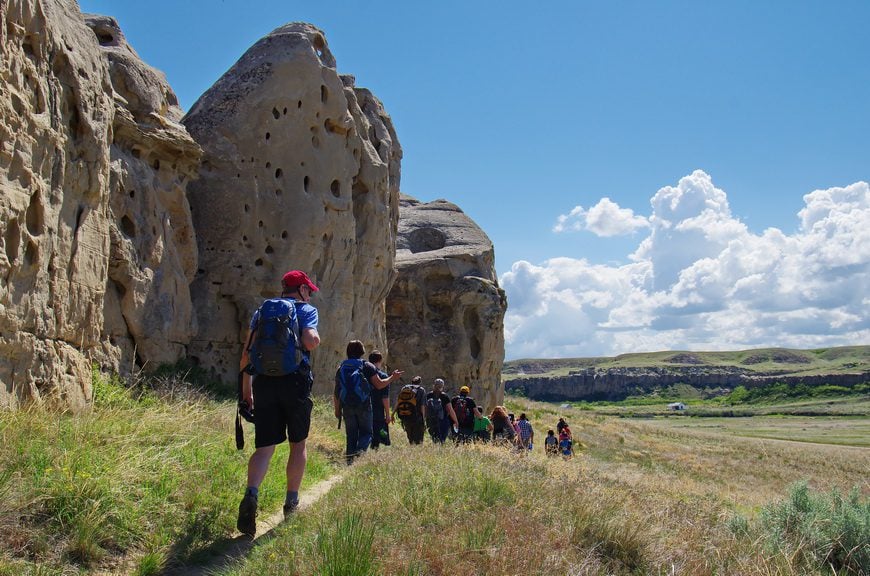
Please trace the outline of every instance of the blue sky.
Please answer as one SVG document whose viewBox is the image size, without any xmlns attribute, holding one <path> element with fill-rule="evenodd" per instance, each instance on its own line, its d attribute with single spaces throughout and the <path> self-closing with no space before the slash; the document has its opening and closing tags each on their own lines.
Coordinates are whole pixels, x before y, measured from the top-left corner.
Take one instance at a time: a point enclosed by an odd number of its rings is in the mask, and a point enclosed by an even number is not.
<svg viewBox="0 0 870 576">
<path fill-rule="evenodd" d="M 498 274 L 508 294 L 506 357 L 600 355 L 654 349 L 728 349 L 773 345 L 806 347 L 870 343 L 870 256 L 861 241 L 870 225 L 870 174 L 870 33 L 870 3 L 863 1 L 720 2 L 664 1 L 549 2 L 536 5 L 511 1 L 370 2 L 108 1 L 80 1 L 82 10 L 116 16 L 130 43 L 145 61 L 166 73 L 185 110 L 259 38 L 288 21 L 307 21 L 323 29 L 340 72 L 355 75 L 358 85 L 372 89 L 392 116 L 403 150 L 402 191 L 425 201 L 443 197 L 456 203 L 479 224 L 495 243 Z"/>
</svg>

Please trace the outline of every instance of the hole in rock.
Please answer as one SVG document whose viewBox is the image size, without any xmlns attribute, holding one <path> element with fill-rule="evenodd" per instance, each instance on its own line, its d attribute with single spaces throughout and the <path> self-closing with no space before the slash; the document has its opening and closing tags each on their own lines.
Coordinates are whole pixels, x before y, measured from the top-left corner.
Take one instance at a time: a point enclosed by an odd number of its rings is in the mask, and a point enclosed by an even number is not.
<svg viewBox="0 0 870 576">
<path fill-rule="evenodd" d="M 123 234 L 130 238 L 136 238 L 136 230 L 134 222 L 126 215 L 124 215 L 121 220 L 120 225 L 121 230 Z"/>
<path fill-rule="evenodd" d="M 437 250 L 445 247 L 447 238 L 445 234 L 440 230 L 430 227 L 415 229 L 409 236 L 409 247 L 412 253 L 417 253 Z"/>
</svg>

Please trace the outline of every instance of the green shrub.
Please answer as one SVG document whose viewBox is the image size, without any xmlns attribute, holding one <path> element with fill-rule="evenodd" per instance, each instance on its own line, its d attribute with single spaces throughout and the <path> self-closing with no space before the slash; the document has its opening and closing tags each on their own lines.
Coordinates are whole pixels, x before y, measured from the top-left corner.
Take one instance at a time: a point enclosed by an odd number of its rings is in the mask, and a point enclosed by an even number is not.
<svg viewBox="0 0 870 576">
<path fill-rule="evenodd" d="M 829 495 L 812 492 L 805 481 L 792 486 L 788 499 L 764 507 L 760 519 L 762 531 L 768 546 L 774 551 L 796 559 L 803 564 L 821 569 L 832 568 L 836 573 L 855 574 L 867 574 L 870 569 L 870 502 L 861 497 L 856 486 L 845 499 L 834 489 Z"/>
</svg>

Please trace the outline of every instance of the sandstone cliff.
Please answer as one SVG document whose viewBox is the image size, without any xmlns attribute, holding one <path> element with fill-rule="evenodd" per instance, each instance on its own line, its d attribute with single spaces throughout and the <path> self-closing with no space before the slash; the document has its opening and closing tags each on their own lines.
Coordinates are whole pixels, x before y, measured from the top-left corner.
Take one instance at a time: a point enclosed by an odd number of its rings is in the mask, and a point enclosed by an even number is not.
<svg viewBox="0 0 870 576">
<path fill-rule="evenodd" d="M 396 257 L 397 279 L 387 298 L 387 332 L 389 344 L 389 362 L 406 371 L 406 382 L 415 374 L 423 376 L 425 387 L 429 390 L 435 377 L 445 378 L 447 392 L 454 395 L 462 385 L 472 386 L 472 396 L 487 410 L 502 402 L 501 369 L 504 357 L 503 320 L 506 309 L 506 296 L 496 280 L 493 245 L 483 231 L 455 205 L 443 200 L 423 204 L 412 197 L 402 196 Z"/>
<path fill-rule="evenodd" d="M 88 351 L 101 347 L 104 300 L 110 249 L 108 200 L 109 152 L 113 114 L 112 90 L 107 67 L 92 32 L 86 26 L 73 3 L 8 0 L 0 11 L 0 210 L 1 229 L 0 268 L 0 405 L 16 406 L 23 402 L 49 400 L 79 410 L 90 398 Z"/>
<path fill-rule="evenodd" d="M 0 25 L 3 81 L 0 97 L 0 132 L 3 144 L 0 159 L 0 205 L 3 249 L 0 258 L 0 348 L 6 361 L 0 367 L 0 405 L 48 401 L 77 410 L 89 402 L 91 362 L 122 372 L 133 366 L 175 361 L 183 354 L 194 323 L 188 288 L 197 261 L 191 220 L 184 190 L 199 161 L 200 149 L 178 122 L 181 113 L 174 95 L 161 74 L 141 61 L 127 44 L 114 19 L 96 16 L 85 19 L 72 1 L 44 0 L 5 3 Z"/>
<path fill-rule="evenodd" d="M 135 367 L 152 368 L 188 357 L 233 382 L 248 319 L 263 297 L 278 294 L 281 275 L 290 268 L 305 269 L 322 289 L 314 298 L 321 314 L 322 345 L 315 355 L 316 392 L 331 392 L 333 371 L 352 337 L 385 351 L 391 364 L 431 378 L 445 376 L 452 391 L 467 382 L 486 406 L 501 400 L 502 324 L 506 301 L 494 275 L 492 242 L 456 206 L 441 201 L 423 205 L 408 198 L 404 204 L 398 266 L 394 264 L 399 223 L 400 146 L 391 121 L 378 99 L 348 76 L 339 76 L 322 31 L 305 23 L 282 26 L 256 43 L 183 117 L 176 98 L 162 74 L 140 60 L 112 17 L 82 15 L 72 0 L 0 0 L 0 334 L 0 407 L 50 401 L 77 410 L 89 405 L 91 363 L 126 374 Z"/>
<path fill-rule="evenodd" d="M 182 114 L 175 95 L 160 72 L 145 64 L 127 43 L 116 21 L 106 16 L 86 15 L 86 22 L 93 31 L 108 64 L 115 102 L 110 151 L 109 206 L 111 217 L 109 222 L 110 254 L 104 313 L 105 317 L 104 332 L 115 360 L 110 364 L 124 366 L 154 366 L 174 362 L 184 355 L 196 325 L 189 287 L 196 269 L 197 257 L 192 218 L 185 193 L 188 181 L 196 176 L 202 151 L 179 122 Z"/>
<path fill-rule="evenodd" d="M 198 315 L 198 329 L 189 351 L 202 365 L 216 369 L 225 379 L 234 378 L 250 315 L 264 297 L 280 293 L 280 278 L 286 270 L 304 269 L 321 289 L 312 301 L 320 310 L 322 346 L 314 356 L 315 391 L 331 392 L 334 369 L 345 355 L 346 340 L 356 337 L 371 347 L 385 347 L 383 303 L 394 277 L 393 258 L 398 217 L 399 166 L 401 150 L 388 115 L 370 92 L 355 88 L 353 77 L 337 75 L 334 58 L 321 31 L 311 25 L 296 23 L 280 27 L 253 45 L 223 77 L 197 101 L 182 122 L 205 150 L 199 179 L 188 187 L 199 251 L 199 266 L 192 285 L 193 302 Z"/>
</svg>

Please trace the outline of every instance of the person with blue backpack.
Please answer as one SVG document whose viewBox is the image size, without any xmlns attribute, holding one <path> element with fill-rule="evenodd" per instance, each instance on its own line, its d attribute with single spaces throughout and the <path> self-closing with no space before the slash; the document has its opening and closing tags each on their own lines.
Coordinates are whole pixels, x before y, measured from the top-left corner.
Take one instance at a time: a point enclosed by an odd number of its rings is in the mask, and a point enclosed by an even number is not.
<svg viewBox="0 0 870 576">
<path fill-rule="evenodd" d="M 364 360 L 365 348 L 360 340 L 353 340 L 348 343 L 346 350 L 347 359 L 343 361 L 336 372 L 333 400 L 335 414 L 340 426 L 343 418 L 345 424 L 346 440 L 346 458 L 349 465 L 363 452 L 369 448 L 372 440 L 373 421 L 372 410 L 372 389 L 381 390 L 400 378 L 404 372 L 396 369 L 386 378 L 381 377 L 376 366 L 370 362 Z"/>
<path fill-rule="evenodd" d="M 259 486 L 265 477 L 276 446 L 288 439 L 290 451 L 286 468 L 287 490 L 283 512 L 286 517 L 298 507 L 298 491 L 303 477 L 307 457 L 306 442 L 309 432 L 312 407 L 311 391 L 313 383 L 310 354 L 320 343 L 318 328 L 318 311 L 309 301 L 318 288 L 302 270 L 291 270 L 283 276 L 281 297 L 266 299 L 253 315 L 240 364 L 243 371 L 241 401 L 254 414 L 255 450 L 249 459 L 245 494 L 239 506 L 237 525 L 239 531 L 250 537 L 255 536 Z"/>
</svg>

